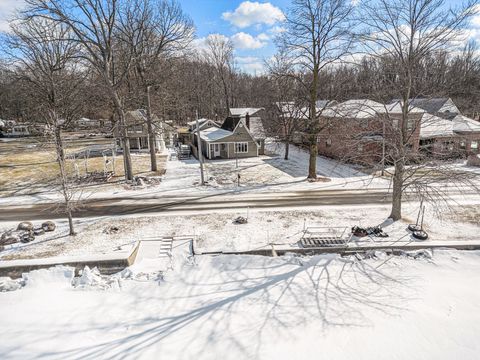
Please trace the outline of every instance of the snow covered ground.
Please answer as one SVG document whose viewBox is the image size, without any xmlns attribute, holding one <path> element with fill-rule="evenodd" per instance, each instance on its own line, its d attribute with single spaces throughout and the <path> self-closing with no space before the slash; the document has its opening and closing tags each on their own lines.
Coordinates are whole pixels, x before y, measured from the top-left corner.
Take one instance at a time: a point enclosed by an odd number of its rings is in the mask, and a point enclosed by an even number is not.
<svg viewBox="0 0 480 360">
<path fill-rule="evenodd" d="M 66 221 L 58 222 L 59 227 L 55 232 L 37 237 L 35 241 L 25 244 L 18 243 L 6 246 L 4 251 L 0 252 L 0 259 L 7 260 L 38 257 L 63 256 L 77 256 L 107 254 L 119 251 L 119 247 L 127 248 L 137 241 L 147 237 L 163 237 L 183 236 L 196 238 L 195 248 L 197 252 L 222 251 L 240 251 L 270 248 L 270 243 L 281 248 L 292 246 L 296 248 L 304 229 L 310 227 L 326 227 L 336 232 L 338 227 L 344 227 L 348 235 L 352 226 L 359 225 L 364 227 L 382 225 L 390 238 L 365 238 L 364 242 L 383 241 L 402 243 L 416 241 L 406 228 L 409 223 L 415 223 L 418 212 L 418 203 L 406 203 L 404 207 L 404 220 L 394 223 L 384 222 L 390 210 L 388 205 L 327 206 L 296 209 L 278 209 L 274 211 L 256 209 L 232 210 L 223 210 L 203 214 L 183 213 L 178 215 L 161 213 L 146 216 L 142 215 L 75 219 L 78 235 L 69 238 Z M 429 234 L 429 240 L 438 241 L 458 241 L 479 240 L 478 235 L 480 228 L 478 221 L 479 214 L 476 205 L 462 205 L 448 209 L 434 209 L 432 205 L 428 205 L 425 216 L 425 228 Z M 233 220 L 239 216 L 248 217 L 248 224 L 234 225 Z M 0 223 L 0 231 L 15 227 L 16 223 Z M 111 233 L 107 231 L 111 226 L 119 228 L 117 233 Z"/>
<path fill-rule="evenodd" d="M 432 257 L 387 256 L 381 253 L 362 260 L 334 255 L 297 258 L 292 256 L 273 258 L 250 256 L 202 256 L 188 260 L 184 254 L 175 253 L 174 270 L 162 274 L 141 274 L 141 268 L 133 269 L 134 277 L 128 272 L 102 280 L 89 271 L 72 287 L 69 269 L 43 270 L 30 273 L 26 278 L 26 286 L 19 290 L 0 294 L 2 340 L 0 344 L 0 358 L 5 359 L 233 359 L 409 359 L 478 359 L 480 324 L 480 252 L 436 251 Z"/>
</svg>

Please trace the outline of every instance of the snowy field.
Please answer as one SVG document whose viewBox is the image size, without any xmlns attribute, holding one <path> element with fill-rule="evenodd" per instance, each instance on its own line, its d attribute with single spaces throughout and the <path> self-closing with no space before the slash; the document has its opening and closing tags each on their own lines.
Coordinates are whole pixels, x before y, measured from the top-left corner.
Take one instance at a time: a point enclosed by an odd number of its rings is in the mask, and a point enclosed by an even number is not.
<svg viewBox="0 0 480 360">
<path fill-rule="evenodd" d="M 40 257 L 65 256 L 77 256 L 106 254 L 119 251 L 119 247 L 128 248 L 137 241 L 147 237 L 169 237 L 178 236 L 196 238 L 195 248 L 196 252 L 223 251 L 242 251 L 269 248 L 272 243 L 278 248 L 297 247 L 305 228 L 314 227 L 326 227 L 336 232 L 338 227 L 344 227 L 348 235 L 352 226 L 359 225 L 364 227 L 381 225 L 390 236 L 386 239 L 376 238 L 364 238 L 362 242 L 378 242 L 382 241 L 399 244 L 416 241 L 406 228 L 409 223 L 415 223 L 418 212 L 418 203 L 404 204 L 404 219 L 395 223 L 384 222 L 389 212 L 389 206 L 370 206 L 366 205 L 346 206 L 328 206 L 308 209 L 278 209 L 277 211 L 245 210 L 222 211 L 202 214 L 183 214 L 175 215 L 157 214 L 149 216 L 125 216 L 79 219 L 75 220 L 78 233 L 76 237 L 69 237 L 66 221 L 59 222 L 59 229 L 55 232 L 37 237 L 32 243 L 7 245 L 0 255 L 0 259 L 5 260 Z M 480 213 L 476 205 L 464 205 L 441 211 L 441 216 L 431 206 L 427 207 L 424 225 L 429 234 L 429 240 L 438 241 L 451 241 L 480 240 L 478 236 L 480 229 L 478 218 Z M 248 217 L 248 224 L 234 225 L 233 220 L 239 216 Z M 0 223 L 0 231 L 15 227 L 16 223 Z M 111 226 L 119 228 L 117 233 L 107 233 Z"/>
<path fill-rule="evenodd" d="M 162 274 L 141 274 L 141 268 L 103 279 L 89 273 L 71 285 L 71 273 L 66 270 L 32 272 L 26 278 L 26 285 L 21 289 L 0 294 L 2 340 L 0 344 L 0 358 L 5 359 L 241 359 L 418 359 L 478 359 L 480 324 L 480 252 L 440 251 L 423 257 L 399 256 L 389 257 L 380 252 L 365 259 L 333 255 L 309 257 L 203 256 L 188 260 L 184 254 L 175 253 L 174 270 Z"/>
</svg>

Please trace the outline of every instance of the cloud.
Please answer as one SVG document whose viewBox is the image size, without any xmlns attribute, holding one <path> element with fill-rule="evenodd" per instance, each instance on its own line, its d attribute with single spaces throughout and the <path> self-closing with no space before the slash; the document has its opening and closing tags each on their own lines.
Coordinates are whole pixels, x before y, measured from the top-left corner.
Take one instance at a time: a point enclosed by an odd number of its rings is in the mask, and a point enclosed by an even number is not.
<svg viewBox="0 0 480 360">
<path fill-rule="evenodd" d="M 256 75 L 265 73 L 265 69 L 263 61 L 260 58 L 251 56 L 246 56 L 244 57 L 236 57 L 236 61 L 240 69 L 245 72 L 253 75 L 257 74 Z"/>
<path fill-rule="evenodd" d="M 9 20 L 16 15 L 17 11 L 20 10 L 26 6 L 25 2 L 22 0 L 0 0 L 0 32 L 9 32 L 10 30 L 9 24 Z"/>
<path fill-rule="evenodd" d="M 268 31 L 270 34 L 277 35 L 282 33 L 286 31 L 287 30 L 283 27 L 279 26 L 275 26 L 271 28 Z"/>
<path fill-rule="evenodd" d="M 250 26 L 259 24 L 274 25 L 275 23 L 283 21 L 285 17 L 283 13 L 279 8 L 274 6 L 270 2 L 263 3 L 247 1 L 243 1 L 234 12 L 226 12 L 221 15 L 223 19 L 240 28 L 245 28 Z"/>
<path fill-rule="evenodd" d="M 257 37 L 255 37 L 249 34 L 243 32 L 239 32 L 230 37 L 235 47 L 239 49 L 257 49 L 261 48 L 266 45 L 265 38 L 264 36 L 259 36 L 263 34 L 261 34 Z"/>
<path fill-rule="evenodd" d="M 198 50 L 204 50 L 208 49 L 206 43 L 207 39 L 223 39 L 224 41 L 228 41 L 229 39 L 228 37 L 222 34 L 214 33 L 210 34 L 206 37 L 198 38 L 193 41 L 193 46 Z"/>
</svg>

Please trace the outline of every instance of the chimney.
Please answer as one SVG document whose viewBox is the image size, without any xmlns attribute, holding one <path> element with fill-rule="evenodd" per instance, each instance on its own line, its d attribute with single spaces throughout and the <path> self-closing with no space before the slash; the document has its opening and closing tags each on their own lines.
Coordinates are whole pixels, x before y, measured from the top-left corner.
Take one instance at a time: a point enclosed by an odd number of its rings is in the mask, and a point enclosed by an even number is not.
<svg viewBox="0 0 480 360">
<path fill-rule="evenodd" d="M 246 114 L 246 126 L 249 130 L 250 128 L 250 116 L 248 112 Z"/>
</svg>

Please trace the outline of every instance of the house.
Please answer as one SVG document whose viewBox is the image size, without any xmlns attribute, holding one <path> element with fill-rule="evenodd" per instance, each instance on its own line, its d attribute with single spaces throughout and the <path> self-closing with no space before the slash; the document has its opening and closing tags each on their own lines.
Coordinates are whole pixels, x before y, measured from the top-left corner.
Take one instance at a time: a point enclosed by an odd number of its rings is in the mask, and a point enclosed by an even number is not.
<svg viewBox="0 0 480 360">
<path fill-rule="evenodd" d="M 230 114 L 224 122 L 221 127 L 222 129 L 233 132 L 234 130 L 241 121 L 243 122 L 257 144 L 258 144 L 259 148 L 258 155 L 264 155 L 265 149 L 265 142 L 266 136 L 265 131 L 262 120 L 262 117 L 265 117 L 265 110 L 262 108 L 230 108 Z"/>
<path fill-rule="evenodd" d="M 141 109 L 125 112 L 125 121 L 127 129 L 127 137 L 128 135 L 131 150 L 136 150 L 140 151 L 145 150 L 149 150 L 150 148 L 148 132 L 146 110 Z M 156 134 L 156 150 L 159 151 L 163 150 L 165 144 L 162 135 L 162 122 L 154 115 L 152 121 L 154 130 Z M 117 139 L 117 146 L 121 149 L 122 143 L 120 140 L 121 135 L 117 124 L 115 127 L 114 132 Z"/>
<path fill-rule="evenodd" d="M 402 118 L 402 111 L 401 104 L 397 102 L 387 105 L 367 99 L 353 99 L 335 105 L 324 110 L 321 115 L 324 119 L 327 127 L 317 136 L 317 145 L 319 154 L 334 158 L 341 159 L 345 161 L 366 164 L 375 164 L 382 160 L 383 143 L 391 143 L 390 139 L 401 124 Z M 420 123 L 424 110 L 411 106 L 407 126 L 412 132 L 408 143 L 410 152 L 414 155 L 419 149 Z"/>
<path fill-rule="evenodd" d="M 480 134 L 480 123 L 474 120 L 461 115 L 456 116 L 450 120 L 439 117 L 431 114 L 425 113 L 421 120 L 420 139 L 420 147 L 422 152 L 434 157 L 461 157 L 466 155 L 479 154 Z"/>
<path fill-rule="evenodd" d="M 215 159 L 219 158 L 226 159 L 252 157 L 258 156 L 260 153 L 261 145 L 256 141 L 254 136 L 247 125 L 246 119 L 238 119 L 238 121 L 234 121 L 230 118 L 227 118 L 221 127 L 210 127 L 200 131 L 200 137 L 202 144 L 202 152 L 205 158 L 210 159 Z M 233 126 L 233 130 L 228 130 Z"/>
<path fill-rule="evenodd" d="M 188 145 L 192 145 L 196 147 L 195 133 L 197 128 L 196 124 L 198 120 L 200 130 L 204 130 L 208 128 L 213 127 L 219 128 L 220 126 L 214 121 L 206 118 L 202 118 L 197 120 L 191 121 L 187 123 L 187 126 L 180 127 L 176 130 L 178 138 L 178 142 L 182 144 Z"/>
<path fill-rule="evenodd" d="M 451 98 L 410 98 L 409 101 L 409 105 L 413 107 L 419 108 L 432 115 L 447 119 L 452 119 L 461 113 Z M 393 103 L 397 103 L 401 100 L 395 99 L 390 102 Z"/>
<path fill-rule="evenodd" d="M 75 128 L 78 129 L 97 129 L 101 127 L 103 127 L 102 121 L 98 120 L 91 119 L 83 117 L 75 121 Z"/>
<path fill-rule="evenodd" d="M 0 132 L 1 136 L 8 137 L 24 137 L 31 136 L 30 126 L 26 124 L 17 123 L 16 121 L 12 120 L 0 120 Z"/>
</svg>

